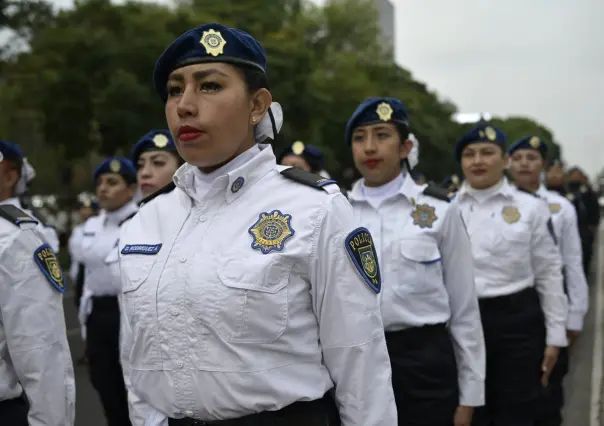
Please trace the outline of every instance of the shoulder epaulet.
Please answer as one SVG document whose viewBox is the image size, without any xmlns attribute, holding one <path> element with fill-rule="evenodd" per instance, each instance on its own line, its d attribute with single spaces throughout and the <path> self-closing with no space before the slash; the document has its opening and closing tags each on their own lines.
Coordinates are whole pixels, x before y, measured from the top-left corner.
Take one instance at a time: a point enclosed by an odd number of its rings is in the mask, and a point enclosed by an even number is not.
<svg viewBox="0 0 604 426">
<path fill-rule="evenodd" d="M 38 220 L 35 219 L 20 209 L 12 205 L 2 205 L 0 208 L 0 216 L 17 226 L 26 223 L 39 224 Z"/>
<path fill-rule="evenodd" d="M 164 194 L 168 193 L 174 190 L 176 186 L 174 182 L 172 182 L 167 185 L 156 192 L 142 199 L 138 204 L 138 206 L 141 206 L 147 203 L 158 196 Z"/>
<path fill-rule="evenodd" d="M 528 190 L 524 188 L 517 187 L 518 190 L 525 193 L 529 194 L 537 198 L 540 198 L 540 196 L 536 193 Z"/>
<path fill-rule="evenodd" d="M 118 226 L 120 227 L 126 222 L 133 218 L 138 212 L 134 212 L 128 216 L 120 222 L 119 222 Z"/>
<path fill-rule="evenodd" d="M 453 195 L 453 193 L 449 193 L 449 191 L 439 187 L 431 185 L 429 185 L 424 189 L 423 194 L 425 195 L 448 202 L 450 202 Z"/>
<path fill-rule="evenodd" d="M 302 169 L 291 167 L 280 172 L 283 176 L 289 179 L 300 183 L 317 189 L 321 189 L 325 186 L 330 184 L 334 184 L 338 183 L 334 180 L 325 178 L 319 175 L 312 173 L 306 171 Z"/>
</svg>

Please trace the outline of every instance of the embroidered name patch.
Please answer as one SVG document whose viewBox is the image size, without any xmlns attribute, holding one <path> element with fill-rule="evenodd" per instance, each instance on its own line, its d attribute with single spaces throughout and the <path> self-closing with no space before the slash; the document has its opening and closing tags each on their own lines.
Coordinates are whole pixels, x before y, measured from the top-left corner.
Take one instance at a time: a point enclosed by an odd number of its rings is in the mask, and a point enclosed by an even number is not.
<svg viewBox="0 0 604 426">
<path fill-rule="evenodd" d="M 34 260 L 46 278 L 55 289 L 61 293 L 65 293 L 65 287 L 63 274 L 56 256 L 52 248 L 47 244 L 42 244 L 34 253 Z"/>
<path fill-rule="evenodd" d="M 268 213 L 261 213 L 258 219 L 248 230 L 249 234 L 253 237 L 251 248 L 260 250 L 264 254 L 268 254 L 272 251 L 282 251 L 286 241 L 292 237 L 295 232 L 291 225 L 292 216 L 288 214 L 284 214 L 278 210 L 274 210 Z"/>
<path fill-rule="evenodd" d="M 161 242 L 160 244 L 151 245 L 143 244 L 125 245 L 121 251 L 121 255 L 136 254 L 153 255 L 158 253 L 162 246 Z"/>
<path fill-rule="evenodd" d="M 355 267 L 370 288 L 378 294 L 381 290 L 381 277 L 377 255 L 371 234 L 367 229 L 362 227 L 356 229 L 349 234 L 345 241 L 346 249 Z"/>
</svg>

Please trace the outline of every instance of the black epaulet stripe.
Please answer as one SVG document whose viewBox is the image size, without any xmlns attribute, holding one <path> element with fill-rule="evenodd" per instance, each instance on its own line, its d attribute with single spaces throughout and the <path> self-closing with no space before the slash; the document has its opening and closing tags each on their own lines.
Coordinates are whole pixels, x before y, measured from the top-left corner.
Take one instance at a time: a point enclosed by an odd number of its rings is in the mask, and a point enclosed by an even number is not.
<svg viewBox="0 0 604 426">
<path fill-rule="evenodd" d="M 0 216 L 17 226 L 26 223 L 32 223 L 38 225 L 39 221 L 35 219 L 20 209 L 12 205 L 0 205 Z"/>
<path fill-rule="evenodd" d="M 138 212 L 134 212 L 128 216 L 120 222 L 119 221 L 119 225 L 120 227 L 126 222 L 133 218 Z"/>
<path fill-rule="evenodd" d="M 540 196 L 536 193 L 528 190 L 524 188 L 518 187 L 517 188 L 518 190 L 525 193 L 529 194 L 537 198 L 540 198 Z"/>
<path fill-rule="evenodd" d="M 321 189 L 325 186 L 331 184 L 336 184 L 337 182 L 331 179 L 327 179 L 321 176 L 307 171 L 299 168 L 291 167 L 280 172 L 283 176 L 289 179 L 300 183 L 317 189 Z"/>
<path fill-rule="evenodd" d="M 451 200 L 451 195 L 453 195 L 454 194 L 449 195 L 449 191 L 446 190 L 437 186 L 429 185 L 424 189 L 423 194 L 443 201 L 450 202 Z"/>
<path fill-rule="evenodd" d="M 156 192 L 142 199 L 138 204 L 138 206 L 141 206 L 147 203 L 158 196 L 164 194 L 168 193 L 174 190 L 176 186 L 174 182 L 171 182 L 171 183 L 162 188 Z"/>
</svg>

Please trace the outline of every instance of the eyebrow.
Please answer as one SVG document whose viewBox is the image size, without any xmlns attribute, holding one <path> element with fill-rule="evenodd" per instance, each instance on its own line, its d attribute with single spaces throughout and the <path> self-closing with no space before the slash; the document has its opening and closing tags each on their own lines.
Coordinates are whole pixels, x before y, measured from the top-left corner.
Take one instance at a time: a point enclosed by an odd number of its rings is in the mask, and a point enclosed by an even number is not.
<svg viewBox="0 0 604 426">
<path fill-rule="evenodd" d="M 227 74 L 215 68 L 211 68 L 209 69 L 197 71 L 192 74 L 193 79 L 197 81 L 201 80 L 215 74 L 225 77 L 229 77 Z M 172 80 L 181 82 L 185 81 L 183 73 L 174 73 L 169 76 L 168 81 Z"/>
</svg>

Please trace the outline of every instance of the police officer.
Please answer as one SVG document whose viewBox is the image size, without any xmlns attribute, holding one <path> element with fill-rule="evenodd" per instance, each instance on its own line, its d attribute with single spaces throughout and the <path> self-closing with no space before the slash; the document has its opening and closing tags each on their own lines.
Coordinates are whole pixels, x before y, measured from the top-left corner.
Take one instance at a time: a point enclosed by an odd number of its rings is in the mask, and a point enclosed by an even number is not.
<svg viewBox="0 0 604 426">
<path fill-rule="evenodd" d="M 137 206 L 131 201 L 136 189 L 136 171 L 130 160 L 122 157 L 109 157 L 100 163 L 94 172 L 98 200 L 103 211 L 100 215 L 92 217 L 85 222 L 81 261 L 85 269 L 84 290 L 80 305 L 79 316 L 81 325 L 86 327 L 86 339 L 90 379 L 100 398 L 109 426 L 117 426 L 130 425 L 125 385 L 119 359 L 120 314 L 118 300 L 121 289 L 120 279 L 111 273 L 111 267 L 106 262 L 106 257 L 116 247 L 119 237 L 119 229 L 121 222 L 137 211 Z"/>
<path fill-rule="evenodd" d="M 534 195 L 518 190 L 508 183 L 503 174 L 508 158 L 505 152 L 506 137 L 501 130 L 487 123 L 480 123 L 459 139 L 455 147 L 455 155 L 463 170 L 465 181 L 453 202 L 459 205 L 471 239 L 474 256 L 475 279 L 485 338 L 487 356 L 486 381 L 486 405 L 475 411 L 474 424 L 481 426 L 534 426 L 537 404 L 541 389 L 548 381 L 558 356 L 559 348 L 567 345 L 566 324 L 567 307 L 562 285 L 562 263 L 549 222 L 549 212 L 544 202 Z"/>
<path fill-rule="evenodd" d="M 577 210 L 579 225 L 579 229 L 582 241 L 584 268 L 585 273 L 588 277 L 593 254 L 593 247 L 599 224 L 600 218 L 600 208 L 597 195 L 590 185 L 587 177 L 583 171 L 577 167 L 572 167 L 567 173 L 566 177 L 569 194 Z"/>
<path fill-rule="evenodd" d="M 399 99 L 378 97 L 365 100 L 352 115 L 346 127 L 345 140 L 351 146 L 355 166 L 364 177 L 353 185 L 349 198 L 359 222 L 364 224 L 374 235 L 384 282 L 383 291 L 380 295 L 381 309 L 393 374 L 393 385 L 397 404 L 399 425 L 428 426 L 470 426 L 473 407 L 484 405 L 484 387 L 485 363 L 484 342 L 472 270 L 472 253 L 469 239 L 463 225 L 458 206 L 450 204 L 446 192 L 438 188 L 415 183 L 409 173 L 418 161 L 417 156 L 408 157 L 414 145 L 408 138 L 408 120 L 406 106 Z M 404 165 L 401 173 L 401 160 Z"/>
<path fill-rule="evenodd" d="M 24 155 L 24 153 L 18 145 L 8 141 L 0 140 L 0 182 L 2 182 L 0 189 L 0 205 L 12 205 L 24 211 L 30 216 L 34 216 L 31 212 L 23 208 L 18 197 L 26 192 L 28 184 L 32 181 L 35 176 L 35 171 Z M 59 238 L 53 227 L 46 226 L 39 218 L 35 218 L 38 224 L 38 229 L 43 237 L 51 246 L 56 254 L 59 250 Z"/>
<path fill-rule="evenodd" d="M 556 192 L 547 190 L 540 182 L 540 178 L 547 155 L 547 144 L 536 136 L 527 136 L 513 143 L 508 150 L 510 157 L 510 169 L 517 187 L 535 193 L 543 199 L 548 205 L 562 258 L 564 266 L 565 286 L 569 301 L 569 310 L 567 322 L 567 335 L 570 345 L 577 337 L 583 326 L 583 320 L 588 308 L 588 294 L 587 283 L 582 266 L 581 246 L 575 210 L 573 206 L 567 199 Z M 543 394 L 537 426 L 562 426 L 563 390 L 562 381 L 568 370 L 568 350 L 564 347 L 560 352 L 558 360 L 550 377 L 549 383 Z"/>
<path fill-rule="evenodd" d="M 39 233 L 37 220 L 12 205 L 1 205 L 0 210 L 0 424 L 8 426 L 73 426 L 75 413 L 75 384 L 70 352 L 67 341 L 62 299 L 65 288 L 62 272 L 54 251 Z"/>
<path fill-rule="evenodd" d="M 339 424 L 337 410 L 344 426 L 396 426 L 396 412 L 391 383 L 391 374 L 376 294 L 382 288 L 377 258 L 369 231 L 357 227 L 349 204 L 335 183 L 297 168 L 278 167 L 271 147 L 260 142 L 275 137 L 282 124 L 282 114 L 267 88 L 265 51 L 250 34 L 219 24 L 208 24 L 188 31 L 176 39 L 159 58 L 154 73 L 155 89 L 165 103 L 166 119 L 180 154 L 186 162 L 174 176 L 175 189 L 149 200 L 124 228 L 119 243 L 124 309 L 131 333 L 124 333 L 122 348 L 129 349 L 130 378 L 144 416 L 134 424 L 188 424 L 304 426 Z M 328 391 L 334 389 L 335 405 Z"/>
<path fill-rule="evenodd" d="M 320 149 L 312 145 L 307 145 L 300 141 L 296 141 L 286 148 L 278 158 L 278 163 L 285 166 L 297 167 L 302 169 L 329 179 L 330 177 L 328 173 L 324 170 L 324 156 Z"/>
</svg>

